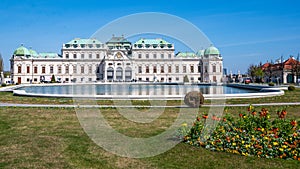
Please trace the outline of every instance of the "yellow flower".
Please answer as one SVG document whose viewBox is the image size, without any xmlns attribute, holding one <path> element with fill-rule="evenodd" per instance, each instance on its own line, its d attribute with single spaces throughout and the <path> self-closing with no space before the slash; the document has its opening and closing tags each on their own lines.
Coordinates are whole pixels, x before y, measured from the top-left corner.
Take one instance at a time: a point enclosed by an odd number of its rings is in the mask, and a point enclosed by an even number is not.
<svg viewBox="0 0 300 169">
<path fill-rule="evenodd" d="M 236 143 L 234 143 L 231 145 L 236 146 Z"/>
<path fill-rule="evenodd" d="M 284 145 L 281 147 L 285 149 L 289 146 Z"/>
<path fill-rule="evenodd" d="M 239 135 L 237 135 L 236 138 L 239 138 Z"/>
<path fill-rule="evenodd" d="M 244 142 L 246 141 L 242 141 L 242 144 L 246 143 Z"/>
<path fill-rule="evenodd" d="M 262 128 L 261 131 L 264 132 L 264 128 Z"/>
<path fill-rule="evenodd" d="M 245 145 L 245 148 L 250 148 L 250 147 L 249 143 L 248 145 Z"/>
<path fill-rule="evenodd" d="M 187 126 L 187 123 L 183 123 L 182 126 L 185 127 Z"/>
<path fill-rule="evenodd" d="M 278 145 L 278 142 L 273 142 L 273 145 L 276 146 Z"/>
<path fill-rule="evenodd" d="M 264 139 L 267 140 L 268 140 L 268 137 L 265 136 Z"/>
<path fill-rule="evenodd" d="M 285 150 L 283 148 L 279 148 L 279 152 L 280 150 L 281 152 Z"/>
</svg>

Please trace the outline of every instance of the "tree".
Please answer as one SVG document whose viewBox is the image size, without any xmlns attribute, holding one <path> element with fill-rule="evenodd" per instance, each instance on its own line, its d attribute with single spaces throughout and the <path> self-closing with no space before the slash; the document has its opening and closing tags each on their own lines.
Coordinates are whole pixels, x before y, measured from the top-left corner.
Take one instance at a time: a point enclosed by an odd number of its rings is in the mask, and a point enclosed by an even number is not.
<svg viewBox="0 0 300 169">
<path fill-rule="evenodd" d="M 53 74 L 51 78 L 51 83 L 55 83 L 56 82 L 55 77 Z"/>
<path fill-rule="evenodd" d="M 256 83 L 261 83 L 262 81 L 262 79 L 264 75 L 264 73 L 261 67 L 262 66 L 250 65 L 248 69 L 248 74 L 251 78 L 255 80 Z"/>
<path fill-rule="evenodd" d="M 184 82 L 189 82 L 188 76 L 186 74 L 184 77 Z"/>
</svg>

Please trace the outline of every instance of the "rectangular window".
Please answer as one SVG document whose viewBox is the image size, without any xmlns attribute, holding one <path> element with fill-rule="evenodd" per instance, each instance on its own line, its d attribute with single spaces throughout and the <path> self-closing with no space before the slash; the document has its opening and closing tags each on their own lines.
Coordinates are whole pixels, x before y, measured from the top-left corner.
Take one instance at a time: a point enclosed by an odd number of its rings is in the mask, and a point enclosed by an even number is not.
<svg viewBox="0 0 300 169">
<path fill-rule="evenodd" d="M 157 54 L 153 54 L 153 58 L 156 59 L 157 58 Z"/>
<path fill-rule="evenodd" d="M 179 81 L 179 77 L 176 77 L 176 81 Z"/>
<path fill-rule="evenodd" d="M 161 73 L 164 73 L 164 66 L 161 66 Z"/>
<path fill-rule="evenodd" d="M 153 66 L 153 73 L 157 73 L 157 66 Z"/>
<path fill-rule="evenodd" d="M 194 66 L 192 64 L 190 67 L 191 73 L 194 73 Z"/>
<path fill-rule="evenodd" d="M 89 54 L 89 59 L 92 59 L 92 54 Z"/>
<path fill-rule="evenodd" d="M 84 66 L 81 66 L 81 74 L 84 74 Z"/>
<path fill-rule="evenodd" d="M 62 72 L 61 66 L 58 66 L 58 74 L 61 74 Z"/>
<path fill-rule="evenodd" d="M 67 60 L 69 58 L 69 54 L 67 52 L 66 56 Z"/>
<path fill-rule="evenodd" d="M 138 73 L 142 73 L 142 66 L 139 66 L 138 69 Z"/>
<path fill-rule="evenodd" d="M 37 74 L 38 73 L 38 69 L 36 65 L 34 68 L 34 73 Z"/>
<path fill-rule="evenodd" d="M 149 54 L 146 54 L 146 58 L 148 59 L 149 58 Z"/>
<path fill-rule="evenodd" d="M 171 54 L 168 54 L 168 58 L 171 59 Z"/>
<path fill-rule="evenodd" d="M 146 78 L 147 83 L 149 80 L 149 78 Z"/>
<path fill-rule="evenodd" d="M 81 54 L 81 59 L 84 59 L 84 54 Z"/>
<path fill-rule="evenodd" d="M 179 67 L 180 66 L 176 65 L 176 73 L 179 73 Z"/>
<path fill-rule="evenodd" d="M 168 73 L 172 73 L 172 66 L 168 66 Z"/>
<path fill-rule="evenodd" d="M 73 58 L 76 59 L 77 58 L 77 54 L 75 54 L 77 53 L 73 54 Z"/>
<path fill-rule="evenodd" d="M 92 66 L 89 66 L 89 74 L 92 74 Z"/>
<path fill-rule="evenodd" d="M 213 76 L 213 81 L 216 82 L 217 80 L 216 76 Z"/>
<path fill-rule="evenodd" d="M 52 70 L 54 70 L 52 65 L 51 67 L 50 65 L 50 74 L 53 74 L 54 71 Z"/>
<path fill-rule="evenodd" d="M 149 73 L 149 66 L 146 66 L 146 73 Z"/>
<path fill-rule="evenodd" d="M 22 67 L 20 66 L 18 66 L 18 73 L 21 73 L 22 71 Z"/>
<path fill-rule="evenodd" d="M 161 59 L 164 59 L 164 54 L 161 54 Z"/>
<path fill-rule="evenodd" d="M 27 66 L 27 73 L 30 73 L 30 66 Z"/>
<path fill-rule="evenodd" d="M 69 74 L 69 65 L 66 65 L 65 68 L 65 73 L 68 74 Z"/>
<path fill-rule="evenodd" d="M 139 59 L 142 58 L 142 54 L 138 54 L 138 57 Z"/>
<path fill-rule="evenodd" d="M 198 73 L 201 73 L 201 66 L 198 66 Z"/>
<path fill-rule="evenodd" d="M 183 69 L 183 73 L 186 73 L 186 66 L 184 64 Z"/>
<path fill-rule="evenodd" d="M 42 74 L 45 74 L 46 73 L 46 69 L 45 66 L 42 66 Z"/>
<path fill-rule="evenodd" d="M 205 73 L 209 72 L 208 71 L 208 67 L 206 65 L 205 67 Z"/>
<path fill-rule="evenodd" d="M 213 68 L 213 72 L 216 72 L 216 66 L 214 64 Z"/>
<path fill-rule="evenodd" d="M 76 75 L 77 71 L 77 66 L 75 65 L 73 65 L 73 73 L 75 73 Z"/>
<path fill-rule="evenodd" d="M 92 80 L 92 78 L 87 79 L 91 82 Z"/>
<path fill-rule="evenodd" d="M 96 54 L 96 58 L 99 59 L 100 58 L 100 54 Z"/>
</svg>

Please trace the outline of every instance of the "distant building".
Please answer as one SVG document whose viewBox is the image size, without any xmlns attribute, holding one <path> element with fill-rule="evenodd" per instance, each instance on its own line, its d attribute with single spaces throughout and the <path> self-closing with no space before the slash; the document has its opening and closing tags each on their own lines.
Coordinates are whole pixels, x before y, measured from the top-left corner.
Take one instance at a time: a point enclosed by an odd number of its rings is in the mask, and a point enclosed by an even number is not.
<svg viewBox="0 0 300 169">
<path fill-rule="evenodd" d="M 297 83 L 297 80 L 300 79 L 300 62 L 294 58 L 292 57 L 288 58 L 290 59 L 284 61 L 279 60 L 275 62 L 275 64 L 270 63 L 268 62 L 264 64 L 261 66 L 264 72 L 264 81 L 266 82 L 285 83 Z"/>
<path fill-rule="evenodd" d="M 58 82 L 74 82 L 78 83 L 93 82 L 99 81 L 104 82 L 146 81 L 151 82 L 183 82 L 186 75 L 190 82 L 221 82 L 223 75 L 223 60 L 219 51 L 216 47 L 212 46 L 204 50 L 201 50 L 196 53 L 182 52 L 175 54 L 175 50 L 174 45 L 162 39 L 141 39 L 133 43 L 129 42 L 125 37 L 113 37 L 105 44 L 96 39 L 82 39 L 76 38 L 62 45 L 61 54 L 53 53 L 38 53 L 34 50 L 25 48 L 23 45 L 17 49 L 15 51 L 11 58 L 11 78 L 14 83 L 37 83 L 50 81 L 53 74 Z"/>
</svg>

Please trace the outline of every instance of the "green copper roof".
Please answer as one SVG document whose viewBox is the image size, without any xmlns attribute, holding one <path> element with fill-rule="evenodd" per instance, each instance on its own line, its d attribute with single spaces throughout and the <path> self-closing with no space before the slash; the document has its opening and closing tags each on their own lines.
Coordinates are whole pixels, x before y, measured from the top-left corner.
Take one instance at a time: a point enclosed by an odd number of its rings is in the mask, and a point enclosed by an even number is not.
<svg viewBox="0 0 300 169">
<path fill-rule="evenodd" d="M 26 48 L 22 45 L 14 51 L 14 55 L 19 56 L 26 56 L 31 55 L 28 49 Z"/>
<path fill-rule="evenodd" d="M 102 44 L 99 40 L 95 39 L 84 39 L 76 38 L 72 40 L 65 44 L 79 44 L 77 45 L 86 44 Z"/>
<path fill-rule="evenodd" d="M 176 56 L 176 57 L 181 58 L 197 58 L 198 57 L 195 53 L 191 52 L 179 52 Z"/>
<path fill-rule="evenodd" d="M 29 49 L 30 55 L 33 57 L 37 57 L 38 55 L 38 54 L 35 50 L 31 49 Z"/>
<path fill-rule="evenodd" d="M 195 54 L 198 56 L 203 56 L 204 55 L 204 51 L 206 50 L 200 50 Z"/>
<path fill-rule="evenodd" d="M 220 54 L 219 50 L 215 47 L 213 46 L 211 46 L 204 51 L 204 55 L 220 55 Z"/>
<path fill-rule="evenodd" d="M 106 43 L 130 43 L 127 39 L 122 36 L 123 37 L 114 37 L 114 36 Z"/>
<path fill-rule="evenodd" d="M 168 44 L 166 45 L 172 44 L 160 38 L 154 39 L 145 39 L 143 38 L 141 39 L 134 43 L 138 45 L 141 44 L 147 44 L 151 45 L 156 44 L 158 45 L 163 44 Z"/>
<path fill-rule="evenodd" d="M 39 53 L 39 56 L 37 57 L 42 58 L 61 58 L 61 56 L 59 54 L 50 52 L 45 52 L 47 53 Z"/>
</svg>

